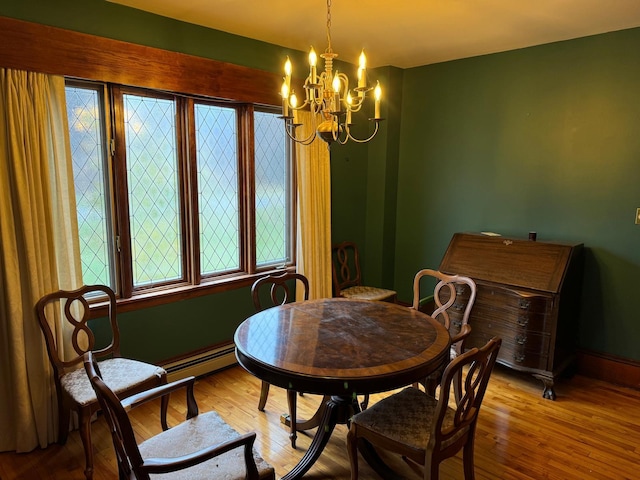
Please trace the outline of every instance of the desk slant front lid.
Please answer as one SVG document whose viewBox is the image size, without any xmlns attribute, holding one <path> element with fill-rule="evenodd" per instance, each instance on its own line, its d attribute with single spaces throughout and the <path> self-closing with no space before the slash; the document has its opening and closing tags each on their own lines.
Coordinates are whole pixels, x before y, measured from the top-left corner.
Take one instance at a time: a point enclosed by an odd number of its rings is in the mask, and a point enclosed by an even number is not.
<svg viewBox="0 0 640 480">
<path fill-rule="evenodd" d="M 568 245 L 488 236 L 477 234 L 455 233 L 440 265 L 440 270 L 452 274 L 456 273 L 491 282 L 553 293 L 559 293 L 573 245 Z"/>
</svg>

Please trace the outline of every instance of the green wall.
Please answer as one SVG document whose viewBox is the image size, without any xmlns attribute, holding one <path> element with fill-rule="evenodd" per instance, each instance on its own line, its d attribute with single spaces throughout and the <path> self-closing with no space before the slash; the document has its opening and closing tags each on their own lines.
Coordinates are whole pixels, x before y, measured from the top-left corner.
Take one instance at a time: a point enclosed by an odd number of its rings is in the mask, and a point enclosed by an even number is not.
<svg viewBox="0 0 640 480">
<path fill-rule="evenodd" d="M 372 69 L 369 77 L 377 79 L 383 87 L 383 100 L 381 104 L 381 114 L 384 119 L 375 138 L 367 144 L 349 143 L 343 146 L 335 144 L 331 146 L 332 216 L 332 238 L 334 242 L 353 241 L 358 245 L 363 271 L 363 283 L 394 289 L 394 274 L 396 227 L 396 203 L 398 183 L 398 154 L 400 132 L 403 70 L 393 67 Z M 373 116 L 373 112 L 369 111 L 360 116 L 359 121 L 366 125 L 368 118 Z M 358 132 L 357 138 L 366 138 L 373 129 L 368 124 L 369 132 L 364 129 Z"/>
<path fill-rule="evenodd" d="M 640 205 L 640 131 L 640 28 L 412 69 L 404 71 L 395 264 L 395 283 L 401 299 L 409 300 L 412 275 L 420 268 L 438 266 L 453 232 L 487 230 L 525 238 L 530 230 L 537 231 L 539 240 L 583 242 L 586 248 L 582 309 L 579 318 L 579 344 L 583 348 L 640 360 L 640 322 L 636 296 L 640 285 L 640 226 L 634 224 L 635 211 Z"/>
<path fill-rule="evenodd" d="M 582 241 L 587 249 L 582 310 L 580 314 L 580 347 L 640 360 L 640 329 L 634 294 L 640 283 L 639 227 L 633 224 L 635 209 L 640 206 L 637 184 L 640 180 L 640 55 L 640 28 L 537 47 L 404 70 L 386 66 L 375 71 L 384 88 L 383 115 L 386 119 L 378 136 L 367 145 L 332 146 L 332 240 L 355 240 L 363 253 L 365 282 L 396 288 L 402 301 L 410 301 L 412 276 L 420 268 L 437 266 L 453 232 L 489 230 L 520 237 L 535 229 L 540 240 Z M 99 0 L 0 0 L 1 15 L 272 71 L 279 72 L 285 55 L 291 56 L 296 72 L 303 72 L 306 54 L 184 23 Z M 248 287 L 121 315 L 124 354 L 152 361 L 164 359 L 230 339 L 235 328 L 252 310 Z"/>
</svg>

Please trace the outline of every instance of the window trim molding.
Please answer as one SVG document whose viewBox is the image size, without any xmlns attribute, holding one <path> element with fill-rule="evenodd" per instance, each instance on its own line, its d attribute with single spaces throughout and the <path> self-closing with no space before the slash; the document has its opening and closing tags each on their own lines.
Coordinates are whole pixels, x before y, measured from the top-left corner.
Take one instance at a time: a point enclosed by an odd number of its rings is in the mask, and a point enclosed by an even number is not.
<svg viewBox="0 0 640 480">
<path fill-rule="evenodd" d="M 220 99 L 230 99 L 234 101 L 277 106 L 281 104 L 280 91 L 281 76 L 274 73 L 196 56 L 141 45 L 0 16 L 0 67 L 12 68 L 146 88 L 199 95 Z"/>
<path fill-rule="evenodd" d="M 213 281 L 196 285 L 172 286 L 166 290 L 139 294 L 130 298 L 117 298 L 117 307 L 118 313 L 122 313 L 162 305 L 212 294 L 250 287 L 258 277 L 257 274 L 247 274 L 240 275 L 236 274 L 217 278 Z M 99 301 L 92 304 L 90 318 L 99 318 L 107 315 L 107 304 Z M 286 272 L 295 272 L 296 266 L 286 266 L 288 267 L 260 271 L 260 275 L 279 274 Z"/>
</svg>

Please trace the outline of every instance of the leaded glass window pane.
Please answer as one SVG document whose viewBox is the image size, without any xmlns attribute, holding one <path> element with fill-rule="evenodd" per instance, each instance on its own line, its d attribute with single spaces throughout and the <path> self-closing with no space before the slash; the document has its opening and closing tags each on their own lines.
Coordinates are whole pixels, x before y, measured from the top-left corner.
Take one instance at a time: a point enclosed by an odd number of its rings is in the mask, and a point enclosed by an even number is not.
<svg viewBox="0 0 640 480">
<path fill-rule="evenodd" d="M 88 284 L 103 284 L 116 288 L 112 281 L 113 267 L 110 254 L 112 234 L 110 229 L 108 193 L 107 189 L 109 184 L 106 171 L 103 115 L 101 91 L 97 88 L 66 86 L 66 100 L 75 189 L 83 283 Z"/>
<path fill-rule="evenodd" d="M 130 217 L 131 250 L 134 288 L 183 278 L 178 166 L 176 138 L 176 106 L 173 100 L 125 94 L 123 98 L 127 163 L 127 174 Z"/>
<path fill-rule="evenodd" d="M 195 104 L 196 145 L 197 157 L 201 275 L 207 275 L 240 269 L 240 224 L 237 131 L 237 114 L 234 108 L 203 104 Z"/>
<path fill-rule="evenodd" d="M 255 133 L 255 190 L 256 246 L 256 266 L 261 266 L 285 263 L 290 261 L 290 201 L 290 169 L 287 161 L 286 138 L 281 119 L 274 113 L 256 111 L 254 117 Z"/>
</svg>

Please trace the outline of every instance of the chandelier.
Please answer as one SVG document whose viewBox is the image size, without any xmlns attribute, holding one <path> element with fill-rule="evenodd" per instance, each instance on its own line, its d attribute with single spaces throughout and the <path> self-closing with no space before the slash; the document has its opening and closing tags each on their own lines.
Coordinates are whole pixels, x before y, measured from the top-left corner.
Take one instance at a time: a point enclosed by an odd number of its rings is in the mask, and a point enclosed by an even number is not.
<svg viewBox="0 0 640 480">
<path fill-rule="evenodd" d="M 368 86 L 366 68 L 366 58 L 363 50 L 360 56 L 357 77 L 357 86 L 351 90 L 349 86 L 349 79 L 344 73 L 337 71 L 333 72 L 333 60 L 339 55 L 333 52 L 331 44 L 331 0 L 327 0 L 327 35 L 328 45 L 324 53 L 320 54 L 324 61 L 324 71 L 317 74 L 317 55 L 312 46 L 309 55 L 310 72 L 304 83 L 305 102 L 300 104 L 297 96 L 291 88 L 291 79 L 292 69 L 291 62 L 287 56 L 284 68 L 285 75 L 281 91 L 284 123 L 287 135 L 296 142 L 308 145 L 318 136 L 330 145 L 335 141 L 343 145 L 350 140 L 359 143 L 369 142 L 377 133 L 381 119 L 380 112 L 381 89 L 378 81 L 375 88 Z M 369 120 L 374 122 L 374 131 L 368 138 L 360 139 L 354 137 L 351 132 L 353 114 L 360 111 L 372 89 L 374 97 L 374 117 Z M 304 124 L 298 122 L 298 112 L 304 109 L 311 112 L 312 131 L 307 137 L 301 137 L 296 134 L 296 128 Z"/>
</svg>

